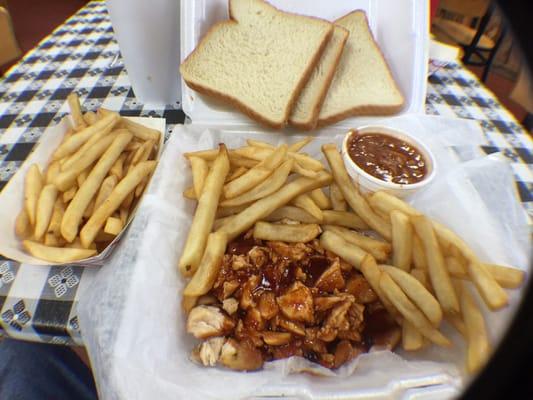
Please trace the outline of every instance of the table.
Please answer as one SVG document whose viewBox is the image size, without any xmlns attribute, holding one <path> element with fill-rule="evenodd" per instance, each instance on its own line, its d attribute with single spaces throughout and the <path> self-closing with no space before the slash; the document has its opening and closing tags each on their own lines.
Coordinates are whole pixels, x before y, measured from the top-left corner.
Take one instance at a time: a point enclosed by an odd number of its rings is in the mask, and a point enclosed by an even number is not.
<svg viewBox="0 0 533 400">
<path fill-rule="evenodd" d="M 79 95 L 84 109 L 95 110 L 101 106 L 120 111 L 121 115 L 165 117 L 167 124 L 167 137 L 175 125 L 183 122 L 185 117 L 179 103 L 168 105 L 163 109 L 147 109 L 135 98 L 116 43 L 104 2 L 93 1 L 69 19 L 12 68 L 0 82 L 0 191 L 26 158 L 45 129 L 57 123 L 68 111 L 66 97 L 74 89 Z M 77 306 L 80 293 L 88 287 L 97 272 L 97 268 L 83 268 L 74 265 L 49 267 L 22 265 L 12 261 L 0 259 L 0 325 L 7 335 L 27 340 L 61 344 L 82 344 L 77 314 Z M 477 79 L 460 64 L 448 64 L 429 78 L 426 109 L 428 114 L 475 119 L 479 121 L 490 144 L 482 148 L 487 154 L 501 151 L 508 157 L 515 175 L 519 195 L 528 213 L 533 217 L 533 141 L 513 117 Z"/>
</svg>

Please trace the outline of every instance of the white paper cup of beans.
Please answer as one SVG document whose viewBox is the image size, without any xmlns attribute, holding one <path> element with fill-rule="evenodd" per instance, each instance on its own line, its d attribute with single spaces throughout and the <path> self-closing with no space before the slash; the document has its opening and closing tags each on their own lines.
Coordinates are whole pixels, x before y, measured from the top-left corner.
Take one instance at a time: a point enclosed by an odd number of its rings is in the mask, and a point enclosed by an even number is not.
<svg viewBox="0 0 533 400">
<path fill-rule="evenodd" d="M 368 125 L 349 131 L 345 136 L 342 146 L 342 156 L 348 172 L 354 182 L 358 184 L 363 193 L 385 191 L 399 197 L 405 197 L 428 185 L 434 178 L 437 166 L 433 154 L 423 143 L 403 131 L 379 125 Z"/>
</svg>

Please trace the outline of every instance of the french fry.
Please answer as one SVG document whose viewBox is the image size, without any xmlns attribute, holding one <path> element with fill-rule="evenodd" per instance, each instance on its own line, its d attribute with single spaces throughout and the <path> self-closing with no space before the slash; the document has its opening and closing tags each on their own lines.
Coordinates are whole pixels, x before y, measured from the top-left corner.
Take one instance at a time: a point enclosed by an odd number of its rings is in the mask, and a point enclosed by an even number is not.
<svg viewBox="0 0 533 400">
<path fill-rule="evenodd" d="M 226 183 L 238 178 L 248 171 L 248 168 L 247 168 L 243 166 L 239 166 L 228 174 L 228 175 L 225 182 Z"/>
<path fill-rule="evenodd" d="M 402 290 L 387 273 L 382 273 L 380 277 L 380 288 L 388 299 L 402 315 L 409 322 L 424 336 L 434 343 L 441 346 L 447 347 L 451 346 L 451 342 L 437 330 L 425 316 L 408 298 Z"/>
<path fill-rule="evenodd" d="M 216 218 L 220 218 L 229 216 L 234 215 L 239 213 L 248 207 L 248 205 L 243 205 L 241 206 L 221 207 L 218 208 L 216 214 Z"/>
<path fill-rule="evenodd" d="M 261 183 L 250 190 L 234 198 L 223 200 L 219 205 L 223 207 L 233 207 L 248 204 L 256 200 L 272 194 L 284 185 L 290 173 L 293 164 L 293 160 L 287 160 L 280 165 L 280 166 L 276 168 L 272 174 Z"/>
<path fill-rule="evenodd" d="M 395 307 L 388 298 L 382 289 L 380 285 L 380 279 L 383 272 L 378 266 L 375 259 L 368 253 L 363 259 L 360 266 L 360 270 L 371 287 L 377 295 L 388 312 L 396 321 L 399 325 L 403 325 L 403 318 Z"/>
<path fill-rule="evenodd" d="M 315 179 L 306 178 L 304 177 L 298 178 L 282 187 L 280 190 L 268 196 L 258 200 L 243 211 L 235 216 L 235 219 L 230 223 L 223 226 L 221 230 L 228 235 L 228 240 L 232 240 L 240 234 L 252 227 L 255 222 L 263 219 L 274 212 L 277 209 L 285 205 L 298 195 L 328 184 L 331 182 L 331 175 L 322 170 Z"/>
<path fill-rule="evenodd" d="M 294 225 L 280 224 L 275 224 L 259 221 L 254 225 L 253 235 L 255 239 L 274 241 L 293 242 L 297 242 L 306 243 L 316 238 L 321 232 L 320 226 L 316 224 L 298 224 Z"/>
<path fill-rule="evenodd" d="M 429 277 L 436 296 L 440 303 L 444 312 L 453 314 L 459 312 L 459 302 L 451 281 L 451 279 L 444 263 L 444 259 L 431 222 L 424 216 L 412 216 L 411 220 L 415 230 L 422 243 L 427 258 Z"/>
<path fill-rule="evenodd" d="M 445 262 L 447 269 L 451 276 L 464 279 L 468 278 L 468 273 L 466 269 L 466 266 L 456 257 L 452 256 L 449 256 L 445 257 Z"/>
<path fill-rule="evenodd" d="M 77 184 L 76 185 L 72 187 L 68 190 L 64 192 L 62 197 L 63 201 L 65 204 L 71 201 L 74 197 L 77 192 L 78 189 Z"/>
<path fill-rule="evenodd" d="M 94 124 L 83 129 L 76 134 L 71 136 L 60 145 L 52 155 L 52 160 L 57 160 L 72 154 L 77 150 L 94 135 L 99 132 L 104 132 L 109 133 L 119 119 L 118 115 L 112 114 L 98 121 Z"/>
<path fill-rule="evenodd" d="M 212 231 L 217 231 L 225 224 L 234 219 L 235 215 L 230 215 L 232 216 L 228 216 L 221 218 L 215 219 L 214 223 L 213 224 Z"/>
<path fill-rule="evenodd" d="M 263 160 L 272 154 L 275 150 L 271 149 L 246 146 L 234 150 L 235 154 L 237 154 L 241 156 L 259 161 Z M 293 158 L 301 167 L 317 172 L 323 170 L 324 167 L 320 161 L 316 160 L 309 156 L 301 153 L 293 152 L 288 152 L 287 155 L 289 158 Z"/>
<path fill-rule="evenodd" d="M 27 215 L 31 225 L 35 226 L 37 207 L 38 199 L 43 186 L 43 178 L 40 169 L 37 164 L 33 164 L 29 168 L 25 178 L 24 203 Z"/>
<path fill-rule="evenodd" d="M 108 217 L 105 224 L 104 228 L 104 232 L 115 236 L 119 234 L 123 227 L 123 226 L 122 222 L 120 218 L 112 217 Z"/>
<path fill-rule="evenodd" d="M 46 233 L 44 236 L 43 240 L 43 244 L 46 246 L 55 247 L 60 247 L 61 245 L 59 238 L 52 233 Z"/>
<path fill-rule="evenodd" d="M 83 214 L 83 218 L 90 218 L 94 211 L 95 200 L 94 196 L 85 210 Z"/>
<path fill-rule="evenodd" d="M 280 221 L 284 219 L 289 219 L 291 220 L 309 224 L 316 223 L 320 223 L 320 221 L 301 208 L 292 206 L 285 206 L 279 208 L 275 210 L 270 214 L 262 219 L 270 222 Z"/>
<path fill-rule="evenodd" d="M 313 140 L 313 137 L 308 136 L 303 139 L 293 143 L 290 145 L 289 146 L 288 151 L 291 152 L 299 152 L 299 151 Z"/>
<path fill-rule="evenodd" d="M 267 157 L 240 177 L 224 185 L 223 192 L 225 198 L 230 199 L 236 197 L 241 194 L 246 192 L 256 186 L 265 179 L 272 174 L 274 170 L 284 161 L 287 151 L 287 145 L 282 145 L 274 151 Z"/>
<path fill-rule="evenodd" d="M 25 208 L 22 208 L 17 217 L 15 221 L 15 233 L 19 239 L 24 239 L 28 238 L 32 235 L 33 231 Z"/>
<path fill-rule="evenodd" d="M 99 208 L 102 203 L 107 199 L 119 181 L 115 175 L 110 175 L 104 179 L 101 186 L 95 199 L 94 208 L 95 209 Z"/>
<path fill-rule="evenodd" d="M 368 198 L 369 202 L 373 208 L 379 210 L 385 214 L 389 215 L 391 211 L 396 210 L 400 211 L 405 214 L 411 216 L 416 216 L 422 214 L 417 210 L 402 200 L 386 192 L 382 191 L 378 191 L 373 194 Z"/>
<path fill-rule="evenodd" d="M 300 165 L 298 162 L 294 161 L 292 169 L 292 171 L 302 176 L 311 178 L 315 178 L 317 174 L 317 171 L 312 171 L 314 170 L 307 169 Z"/>
<path fill-rule="evenodd" d="M 244 167 L 248 169 L 250 169 L 255 167 L 260 163 L 256 160 L 255 160 L 243 157 L 229 152 L 228 154 L 229 154 L 230 165 L 232 168 L 239 167 Z"/>
<path fill-rule="evenodd" d="M 205 181 L 208 174 L 209 169 L 206 161 L 200 158 L 196 157 L 190 157 L 189 160 L 191 164 L 191 168 L 193 180 L 193 185 L 196 197 L 198 199 L 200 198 Z"/>
<path fill-rule="evenodd" d="M 61 225 L 61 235 L 69 242 L 73 241 L 78 232 L 80 222 L 87 207 L 101 185 L 105 177 L 126 146 L 132 140 L 132 135 L 128 133 L 124 133 L 118 135 L 113 141 L 111 145 L 98 161 L 83 184 L 78 190 L 66 209 Z M 91 237 L 92 233 L 86 236 Z M 94 218 L 93 214 L 90 220 Z M 92 240 L 88 242 L 87 247 Z"/>
<path fill-rule="evenodd" d="M 115 162 L 109 171 L 110 174 L 115 176 L 118 180 L 122 179 L 124 176 L 124 161 L 126 158 L 126 154 L 122 153 L 120 156 Z"/>
<path fill-rule="evenodd" d="M 120 206 L 128 194 L 132 192 L 142 179 L 152 173 L 158 163 L 155 161 L 145 161 L 138 164 L 120 181 L 106 200 L 93 214 L 80 231 L 80 237 L 83 247 L 88 248 L 105 222 Z"/>
<path fill-rule="evenodd" d="M 35 240 L 40 240 L 44 235 L 47 231 L 50 222 L 58 192 L 56 187 L 52 184 L 47 184 L 42 190 L 39 196 L 37 207 L 34 235 Z"/>
<path fill-rule="evenodd" d="M 343 227 L 332 225 L 323 225 L 322 228 L 326 231 L 331 231 L 342 237 L 346 241 L 360 247 L 360 248 L 369 253 L 378 261 L 383 262 L 387 260 L 392 249 L 391 245 L 388 243 L 380 240 L 374 239 Z"/>
<path fill-rule="evenodd" d="M 307 193 L 304 193 L 294 198 L 291 202 L 291 204 L 300 208 L 306 211 L 311 215 L 320 221 L 323 221 L 323 212 Z"/>
<path fill-rule="evenodd" d="M 134 197 L 134 192 L 132 191 L 126 196 L 124 200 L 120 206 L 122 208 L 128 209 L 129 210 L 133 203 Z"/>
<path fill-rule="evenodd" d="M 143 143 L 135 153 L 132 159 L 132 165 L 136 165 L 140 162 L 148 160 L 152 151 L 154 147 L 155 143 L 153 140 L 148 140 Z"/>
<path fill-rule="evenodd" d="M 45 180 L 47 184 L 55 182 L 54 181 L 56 176 L 60 173 L 61 167 L 59 161 L 52 161 L 46 170 L 46 174 L 44 175 L 46 176 Z"/>
<path fill-rule="evenodd" d="M 353 210 L 374 230 L 380 234 L 384 238 L 390 242 L 392 236 L 390 223 L 384 220 L 375 213 L 364 198 L 354 186 L 346 170 L 340 154 L 335 145 L 332 144 L 322 145 L 322 150 L 329 164 L 336 183 L 339 187 L 345 199 Z"/>
<path fill-rule="evenodd" d="M 433 224 L 435 230 L 441 241 L 452 244 L 460 251 L 467 261 L 467 271 L 470 278 L 476 287 L 486 304 L 493 310 L 500 309 L 508 304 L 508 295 L 489 272 L 485 265 L 480 262 L 475 254 L 466 243 L 451 230 L 434 221 Z"/>
<path fill-rule="evenodd" d="M 330 209 L 332 208 L 331 202 L 329 198 L 325 195 L 321 188 L 311 191 L 309 194 L 311 198 L 318 207 L 323 210 Z"/>
<path fill-rule="evenodd" d="M 262 147 L 260 148 L 274 149 L 275 147 L 274 145 L 258 140 L 251 139 L 247 139 L 246 142 L 249 146 Z"/>
<path fill-rule="evenodd" d="M 135 189 L 135 191 L 134 193 L 136 198 L 140 197 L 145 189 L 147 184 L 148 184 L 148 177 L 145 177 L 139 184 Z"/>
<path fill-rule="evenodd" d="M 74 92 L 71 92 L 67 97 L 67 101 L 71 112 L 71 116 L 74 123 L 74 129 L 78 131 L 87 127 L 82 113 L 78 95 Z"/>
<path fill-rule="evenodd" d="M 363 260 L 368 253 L 364 251 L 361 247 L 346 241 L 339 235 L 331 231 L 325 231 L 320 237 L 320 242 L 321 246 L 337 255 L 354 267 L 359 270 Z"/>
<path fill-rule="evenodd" d="M 53 247 L 28 240 L 24 240 L 23 243 L 24 248 L 33 256 L 40 259 L 53 262 L 64 263 L 85 259 L 91 257 L 96 254 L 96 250 L 59 247 Z"/>
<path fill-rule="evenodd" d="M 409 221 L 409 217 L 398 210 L 394 210 L 390 213 L 390 217 L 392 229 L 393 260 L 393 265 L 405 271 L 409 271 L 411 267 L 412 257 L 412 227 Z"/>
<path fill-rule="evenodd" d="M 197 200 L 196 194 L 194 188 L 195 187 L 190 187 L 185 190 L 184 189 L 183 195 L 185 198 L 193 200 Z"/>
<path fill-rule="evenodd" d="M 200 296 L 208 292 L 212 287 L 219 273 L 227 243 L 227 238 L 225 234 L 218 232 L 208 234 L 206 249 L 196 272 L 183 291 L 184 296 Z"/>
<path fill-rule="evenodd" d="M 458 282 L 460 293 L 461 309 L 466 329 L 467 345 L 467 369 L 470 373 L 474 373 L 478 371 L 485 365 L 491 354 L 491 349 L 483 316 L 468 288 L 462 282 Z"/>
<path fill-rule="evenodd" d="M 126 226 L 128 219 L 129 213 L 127 209 L 121 208 L 119 210 L 119 215 L 121 222 L 123 226 Z"/>
<path fill-rule="evenodd" d="M 125 149 L 126 152 L 137 152 L 141 146 L 141 142 L 132 140 Z"/>
<path fill-rule="evenodd" d="M 441 308 L 439 303 L 433 296 L 424 286 L 422 283 L 405 271 L 396 267 L 383 265 L 379 266 L 386 271 L 407 296 L 425 315 L 430 322 L 436 327 L 440 325 L 443 316 Z"/>
<path fill-rule="evenodd" d="M 179 263 L 179 268 L 182 274 L 186 276 L 190 276 L 195 272 L 199 265 L 204 252 L 208 236 L 211 231 L 214 220 L 219 199 L 222 193 L 224 182 L 230 167 L 226 147 L 223 145 L 219 145 L 219 154 L 215 160 L 205 181 L 204 187 L 196 209 L 186 242 Z"/>
<path fill-rule="evenodd" d="M 368 226 L 364 220 L 357 215 L 352 212 L 337 211 L 331 210 L 322 210 L 323 218 L 322 224 L 335 225 L 355 229 L 368 229 Z"/>
<path fill-rule="evenodd" d="M 85 179 L 90 171 L 90 167 L 109 147 L 115 138 L 116 136 L 110 134 L 102 138 L 92 147 L 85 152 L 70 169 L 61 171 L 55 178 L 53 182 L 58 189 L 64 192 L 74 185 L 78 176 L 86 174 Z M 81 186 L 79 180 L 77 185 Z"/>
<path fill-rule="evenodd" d="M 190 314 L 189 313 L 196 304 L 198 299 L 198 296 L 188 296 L 184 295 L 183 297 L 182 295 L 182 301 L 181 306 L 186 315 Z"/>
<path fill-rule="evenodd" d="M 76 178 L 76 182 L 78 187 L 81 187 L 83 183 L 87 178 L 92 168 L 92 165 L 82 171 Z"/>
<path fill-rule="evenodd" d="M 92 111 L 87 111 L 83 116 L 83 118 L 85 122 L 87 125 L 91 125 L 97 122 L 97 118 L 96 113 L 95 113 Z"/>
<path fill-rule="evenodd" d="M 423 347 L 424 343 L 423 336 L 408 320 L 404 320 L 402 324 L 402 346 L 405 351 L 414 351 L 419 350 Z"/>
<path fill-rule="evenodd" d="M 411 275 L 415 278 L 427 289 L 431 291 L 432 290 L 429 281 L 427 274 L 427 270 L 414 268 L 410 272 Z"/>
<path fill-rule="evenodd" d="M 333 210 L 340 211 L 345 211 L 348 209 L 347 204 L 338 185 L 336 183 L 332 183 L 330 186 L 330 197 Z"/>
<path fill-rule="evenodd" d="M 122 118 L 120 123 L 123 127 L 128 129 L 135 137 L 140 139 L 144 141 L 152 140 L 156 143 L 159 143 L 161 134 L 161 132 L 155 129 L 149 128 L 145 126 L 128 119 Z"/>
<path fill-rule="evenodd" d="M 512 268 L 499 265 L 495 264 L 483 264 L 488 271 L 498 283 L 502 287 L 511 289 L 516 288 L 522 285 L 525 279 L 525 272 L 516 268 Z"/>
<path fill-rule="evenodd" d="M 419 237 L 413 231 L 412 244 L 412 260 L 414 268 L 426 270 L 427 268 L 427 261 L 422 244 Z"/>
<path fill-rule="evenodd" d="M 62 198 L 58 196 L 55 202 L 49 226 L 48 227 L 48 232 L 52 232 L 56 237 L 60 237 L 60 228 L 62 219 L 64 214 L 65 208 Z"/>
</svg>

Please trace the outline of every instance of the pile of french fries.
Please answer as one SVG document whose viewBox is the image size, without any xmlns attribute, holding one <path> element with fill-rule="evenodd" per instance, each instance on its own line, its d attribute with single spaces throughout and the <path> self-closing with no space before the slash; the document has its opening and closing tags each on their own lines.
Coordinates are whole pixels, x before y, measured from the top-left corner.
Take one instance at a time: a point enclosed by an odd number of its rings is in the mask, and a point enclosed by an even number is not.
<svg viewBox="0 0 533 400">
<path fill-rule="evenodd" d="M 89 258 L 102 251 L 125 227 L 157 164 L 156 158 L 161 133 L 121 117 L 116 113 L 101 108 L 95 113 L 90 111 L 82 114 L 78 96 L 73 93 L 67 97 L 74 126 L 66 134 L 49 161 L 47 168 L 43 172 L 36 163 L 30 166 L 25 178 L 24 205 L 15 222 L 15 230 L 27 252 L 37 258 L 52 262 L 62 263 Z"/>
<path fill-rule="evenodd" d="M 482 262 L 463 240 L 448 228 L 424 215 L 403 201 L 385 192 L 363 195 L 350 179 L 339 152 L 333 143 L 321 146 L 331 172 L 319 161 L 299 151 L 312 140 L 308 138 L 289 145 L 276 146 L 255 140 L 247 140 L 247 146 L 231 150 L 221 144 L 218 149 L 185 153 L 192 169 L 193 184 L 183 195 L 198 202 L 186 243 L 179 262 L 179 270 L 189 280 L 183 294 L 183 308 L 187 312 L 194 307 L 200 297 L 210 291 L 219 272 L 227 243 L 253 228 L 254 238 L 274 241 L 307 242 L 318 237 L 323 247 L 336 254 L 363 274 L 386 308 L 402 328 L 402 347 L 413 352 L 431 343 L 450 347 L 451 341 L 439 330 L 443 321 L 447 321 L 465 337 L 468 349 L 466 360 L 467 371 L 474 372 L 483 366 L 490 354 L 490 345 L 482 312 L 471 290 L 470 281 L 490 310 L 497 310 L 507 305 L 508 297 L 503 288 L 516 288 L 522 284 L 525 275 L 521 270 Z"/>
</svg>

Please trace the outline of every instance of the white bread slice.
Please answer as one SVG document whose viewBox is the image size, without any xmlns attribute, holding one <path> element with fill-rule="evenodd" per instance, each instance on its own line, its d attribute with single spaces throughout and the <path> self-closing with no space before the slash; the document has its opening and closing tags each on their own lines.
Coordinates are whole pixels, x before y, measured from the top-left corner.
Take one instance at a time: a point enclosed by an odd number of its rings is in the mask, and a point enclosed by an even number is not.
<svg viewBox="0 0 533 400">
<path fill-rule="evenodd" d="M 346 28 L 350 33 L 334 77 L 320 111 L 318 123 L 319 126 L 334 123 L 348 117 L 356 115 L 385 115 L 394 114 L 400 111 L 404 104 L 404 99 L 378 46 L 375 42 L 369 27 L 365 12 L 358 10 L 348 14 L 337 20 L 335 24 Z"/>
<path fill-rule="evenodd" d="M 333 30 L 333 24 L 323 20 L 282 12 L 262 0 L 229 0 L 230 19 L 214 25 L 200 42 L 196 48 L 180 66 L 180 72 L 187 85 L 198 92 L 210 95 L 232 104 L 251 117 L 274 128 L 281 128 L 287 121 L 292 107 L 318 60 Z"/>
<path fill-rule="evenodd" d="M 302 90 L 289 119 L 290 124 L 301 129 L 309 130 L 314 128 L 318 120 L 320 109 L 332 80 L 337 66 L 340 60 L 342 52 L 349 34 L 347 30 L 339 26 L 335 26 L 333 33 L 324 50 L 320 59 L 306 85 Z"/>
</svg>

